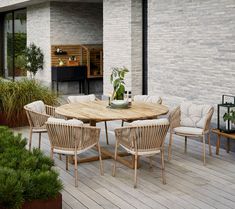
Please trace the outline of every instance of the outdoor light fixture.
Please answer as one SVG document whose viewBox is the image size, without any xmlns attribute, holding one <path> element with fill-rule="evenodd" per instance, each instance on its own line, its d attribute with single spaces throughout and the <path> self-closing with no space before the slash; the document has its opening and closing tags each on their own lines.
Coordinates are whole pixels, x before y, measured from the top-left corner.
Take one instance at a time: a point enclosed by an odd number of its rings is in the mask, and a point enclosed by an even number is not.
<svg viewBox="0 0 235 209">
<path fill-rule="evenodd" d="M 230 133 L 234 133 L 235 131 L 235 96 L 227 95 L 223 95 L 222 98 L 222 104 L 218 104 L 218 116 L 217 114 L 218 120 L 218 129 L 223 132 Z M 226 99 L 228 100 L 225 100 Z"/>
</svg>

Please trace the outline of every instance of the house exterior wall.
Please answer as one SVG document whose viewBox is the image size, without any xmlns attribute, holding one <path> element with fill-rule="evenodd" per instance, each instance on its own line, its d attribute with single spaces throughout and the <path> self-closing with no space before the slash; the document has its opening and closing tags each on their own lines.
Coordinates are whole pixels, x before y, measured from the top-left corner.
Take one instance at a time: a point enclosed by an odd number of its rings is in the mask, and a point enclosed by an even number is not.
<svg viewBox="0 0 235 209">
<path fill-rule="evenodd" d="M 51 2 L 51 41 L 52 45 L 60 44 L 64 45 L 81 44 L 103 44 L 103 7 L 102 3 L 71 3 L 55 2 Z"/>
<path fill-rule="evenodd" d="M 113 89 L 110 83 L 110 76 L 112 67 L 121 67 L 126 66 L 130 71 L 126 77 L 126 82 L 127 90 L 131 90 L 133 94 L 141 94 L 142 88 L 142 46 L 142 21 L 141 10 L 142 6 L 141 4 L 141 0 L 122 0 L 118 1 L 114 0 L 104 0 L 103 3 L 103 21 L 104 29 L 103 27 L 104 53 L 104 94 L 110 94 Z"/>
<path fill-rule="evenodd" d="M 171 106 L 179 104 L 184 100 L 189 100 L 195 102 L 205 103 L 214 105 L 221 102 L 221 94 L 235 94 L 235 0 L 209 0 L 205 1 L 201 0 L 196 1 L 186 0 L 179 1 L 161 0 L 149 0 L 148 9 L 149 7 L 149 22 L 148 51 L 149 55 L 148 59 L 149 75 L 148 84 L 149 94 L 157 94 L 162 96 L 165 103 Z M 215 112 L 213 123 L 217 115 Z"/>
<path fill-rule="evenodd" d="M 36 74 L 36 78 L 44 82 L 46 85 L 50 85 L 51 81 L 51 54 L 50 23 L 50 4 L 49 2 L 47 3 L 38 4 L 36 5 L 27 7 L 27 46 L 31 43 L 35 43 L 37 46 L 41 48 L 44 55 L 44 69 Z"/>
</svg>

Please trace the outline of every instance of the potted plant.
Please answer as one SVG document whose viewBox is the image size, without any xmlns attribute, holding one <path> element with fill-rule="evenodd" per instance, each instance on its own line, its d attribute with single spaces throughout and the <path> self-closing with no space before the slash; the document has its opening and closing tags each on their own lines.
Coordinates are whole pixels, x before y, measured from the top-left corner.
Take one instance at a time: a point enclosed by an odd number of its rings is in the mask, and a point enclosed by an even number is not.
<svg viewBox="0 0 235 209">
<path fill-rule="evenodd" d="M 36 100 L 40 100 L 44 101 L 44 103 L 49 105 L 53 105 L 57 104 L 57 95 L 48 88 L 44 86 L 39 82 L 33 79 L 24 79 L 14 82 L 10 81 L 6 81 L 0 78 L 0 125 L 6 125 L 10 127 L 14 127 L 23 126 L 28 124 L 27 118 L 24 109 L 23 111 L 23 106 Z"/>
<path fill-rule="evenodd" d="M 50 158 L 45 156 L 39 149 L 35 149 L 31 152 L 26 149 L 25 147 L 28 142 L 19 135 L 14 135 L 12 131 L 5 127 L 0 127 L 0 209 L 42 209 L 62 209 L 62 197 L 60 193 L 62 189 L 62 182 L 58 177 L 58 173 L 53 168 L 54 162 Z"/>
<path fill-rule="evenodd" d="M 228 132 L 235 132 L 234 128 L 232 128 L 232 125 L 235 125 L 235 111 L 233 110 L 232 110 L 229 112 L 224 114 L 223 117 L 223 118 L 226 123 L 226 129 L 230 131 Z"/>
<path fill-rule="evenodd" d="M 120 68 L 114 67 L 116 68 L 112 68 L 112 72 L 110 78 L 110 82 L 112 83 L 113 87 L 112 100 L 123 100 L 124 98 L 125 87 L 125 83 L 124 81 L 126 73 L 130 71 L 125 67 Z"/>
<path fill-rule="evenodd" d="M 25 50 L 25 57 L 26 61 L 25 65 L 25 69 L 30 72 L 30 77 L 33 78 L 38 71 L 43 69 L 44 61 L 44 56 L 40 48 L 38 47 L 33 43 L 31 43 Z"/>
</svg>

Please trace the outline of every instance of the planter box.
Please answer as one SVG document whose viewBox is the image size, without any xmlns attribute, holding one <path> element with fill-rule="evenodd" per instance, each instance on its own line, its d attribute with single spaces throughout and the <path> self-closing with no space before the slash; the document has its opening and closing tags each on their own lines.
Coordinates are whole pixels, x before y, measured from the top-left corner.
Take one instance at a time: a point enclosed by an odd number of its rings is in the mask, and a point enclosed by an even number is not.
<svg viewBox="0 0 235 209">
<path fill-rule="evenodd" d="M 21 209 L 62 209 L 62 196 L 60 192 L 57 197 L 53 199 L 43 200 L 35 200 L 27 202 L 26 202 L 23 204 Z M 5 209 L 5 208 L 0 205 L 0 209 Z"/>
<path fill-rule="evenodd" d="M 36 200 L 28 202 L 25 202 L 22 207 L 22 209 L 62 209 L 62 196 L 60 192 L 57 197 L 55 199 L 43 200 Z"/>
<path fill-rule="evenodd" d="M 28 120 L 26 114 L 24 110 L 22 110 L 22 114 L 20 118 L 16 119 L 17 118 L 12 118 L 9 120 L 6 119 L 6 115 L 4 113 L 0 112 L 0 125 L 7 126 L 11 128 L 16 127 L 28 126 L 29 124 L 28 125 Z"/>
</svg>

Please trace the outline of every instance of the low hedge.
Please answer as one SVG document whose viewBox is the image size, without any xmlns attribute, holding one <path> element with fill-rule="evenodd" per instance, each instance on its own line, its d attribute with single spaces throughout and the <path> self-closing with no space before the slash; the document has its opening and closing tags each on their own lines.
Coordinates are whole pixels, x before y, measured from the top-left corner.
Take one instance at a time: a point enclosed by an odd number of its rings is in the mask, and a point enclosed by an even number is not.
<svg viewBox="0 0 235 209">
<path fill-rule="evenodd" d="M 52 169 L 53 161 L 48 157 L 43 154 L 39 149 L 35 149 L 31 152 L 25 148 L 27 141 L 19 134 L 15 136 L 9 128 L 0 126 L 0 207 L 6 208 L 19 209 L 25 201 L 31 201 L 36 199 L 43 200 L 53 198 L 55 198 L 62 189 L 62 183 L 59 179 L 56 171 Z"/>
</svg>

